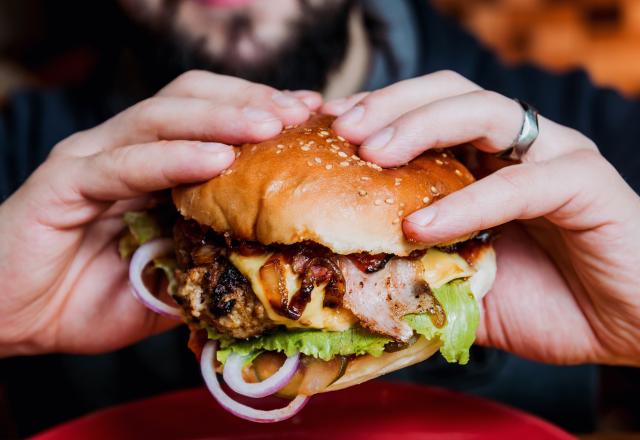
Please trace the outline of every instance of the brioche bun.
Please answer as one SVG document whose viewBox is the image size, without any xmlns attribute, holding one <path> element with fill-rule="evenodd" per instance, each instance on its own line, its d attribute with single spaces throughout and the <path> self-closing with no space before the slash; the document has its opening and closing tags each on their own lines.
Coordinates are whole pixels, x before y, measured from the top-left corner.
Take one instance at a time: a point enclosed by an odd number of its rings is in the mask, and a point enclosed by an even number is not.
<svg viewBox="0 0 640 440">
<path fill-rule="evenodd" d="M 245 144 L 237 149 L 237 158 L 233 165 L 219 176 L 205 183 L 180 187 L 173 190 L 173 201 L 181 214 L 220 233 L 229 233 L 234 238 L 269 244 L 291 244 L 307 240 L 320 243 L 339 255 L 359 252 L 384 253 L 406 256 L 413 250 L 424 249 L 424 245 L 407 241 L 402 232 L 402 219 L 407 215 L 473 182 L 472 174 L 448 152 L 428 151 L 401 168 L 383 169 L 358 157 L 356 147 L 335 134 L 331 128 L 334 117 L 314 114 L 305 124 L 285 130 L 276 138 L 257 144 Z M 453 241 L 462 241 L 471 237 L 465 236 Z"/>
</svg>

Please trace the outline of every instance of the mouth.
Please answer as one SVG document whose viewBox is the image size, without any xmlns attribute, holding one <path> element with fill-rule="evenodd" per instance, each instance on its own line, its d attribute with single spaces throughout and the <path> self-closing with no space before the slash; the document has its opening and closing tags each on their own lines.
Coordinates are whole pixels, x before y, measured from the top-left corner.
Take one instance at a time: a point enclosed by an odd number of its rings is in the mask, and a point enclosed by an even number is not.
<svg viewBox="0 0 640 440">
<path fill-rule="evenodd" d="M 246 6 L 254 2 L 256 0 L 190 0 L 200 5 L 211 8 L 230 8 L 228 9 L 237 8 L 241 8 Z"/>
</svg>

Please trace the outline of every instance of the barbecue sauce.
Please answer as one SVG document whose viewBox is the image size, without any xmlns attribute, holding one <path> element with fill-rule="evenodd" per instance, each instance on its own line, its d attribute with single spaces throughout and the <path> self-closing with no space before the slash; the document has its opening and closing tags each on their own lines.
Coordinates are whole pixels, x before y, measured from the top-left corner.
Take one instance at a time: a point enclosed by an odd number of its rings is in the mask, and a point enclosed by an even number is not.
<svg viewBox="0 0 640 440">
<path fill-rule="evenodd" d="M 416 298 L 419 298 L 419 313 L 426 313 L 429 317 L 436 328 L 442 328 L 447 324 L 446 312 L 435 296 L 432 291 L 426 283 L 416 285 L 415 292 Z"/>
<path fill-rule="evenodd" d="M 360 253 L 349 254 L 348 257 L 360 271 L 368 274 L 376 272 L 384 268 L 393 255 L 384 253 L 374 254 L 373 255 L 365 252 Z"/>
</svg>

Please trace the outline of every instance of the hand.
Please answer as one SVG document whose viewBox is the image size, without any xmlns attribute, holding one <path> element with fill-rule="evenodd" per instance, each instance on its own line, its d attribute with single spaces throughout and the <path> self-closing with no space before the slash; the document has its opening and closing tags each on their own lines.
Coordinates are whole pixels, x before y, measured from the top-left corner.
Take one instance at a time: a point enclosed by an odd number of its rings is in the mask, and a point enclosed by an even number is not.
<svg viewBox="0 0 640 440">
<path fill-rule="evenodd" d="M 239 79 L 202 72 L 189 72 L 178 78 L 152 98 L 135 105 L 95 128 L 75 134 L 54 147 L 48 158 L 13 195 L 0 206 L 0 279 L 4 280 L 0 304 L 0 355 L 29 354 L 57 351 L 86 353 L 112 350 L 173 326 L 175 322 L 152 313 L 136 301 L 129 292 L 127 263 L 118 257 L 116 240 L 123 227 L 121 216 L 124 211 L 145 206 L 149 193 L 178 185 L 212 178 L 233 163 L 234 151 L 228 144 L 260 141 L 278 134 L 284 125 L 301 123 L 308 118 L 310 110 L 319 107 L 322 98 L 314 92 L 285 93 Z"/>
<path fill-rule="evenodd" d="M 640 366 L 640 199 L 598 152 L 594 144 L 580 133 L 541 117 L 539 137 L 520 164 L 506 167 L 406 217 L 402 226 L 408 238 L 431 244 L 442 242 L 470 232 L 494 227 L 515 220 L 519 221 L 506 227 L 495 245 L 498 257 L 498 275 L 492 292 L 483 299 L 484 313 L 478 333 L 478 342 L 510 351 L 530 359 L 563 364 L 594 362 Z M 452 72 L 440 72 L 401 82 L 375 92 L 325 104 L 324 111 L 341 115 L 333 126 L 339 134 L 353 142 L 361 144 L 360 156 L 384 166 L 398 166 L 431 148 L 444 148 L 468 142 L 484 152 L 493 153 L 506 149 L 516 137 L 522 123 L 522 110 L 515 101 L 486 90 Z"/>
</svg>

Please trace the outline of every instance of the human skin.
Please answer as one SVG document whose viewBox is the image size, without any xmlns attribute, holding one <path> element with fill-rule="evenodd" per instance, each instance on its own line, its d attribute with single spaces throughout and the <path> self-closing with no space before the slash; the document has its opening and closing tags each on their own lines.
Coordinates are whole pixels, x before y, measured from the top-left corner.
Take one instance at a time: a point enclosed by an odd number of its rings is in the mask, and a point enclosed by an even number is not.
<svg viewBox="0 0 640 440">
<path fill-rule="evenodd" d="M 121 260 L 117 251 L 117 239 L 123 228 L 122 215 L 127 210 L 145 207 L 151 193 L 178 185 L 213 178 L 234 162 L 234 153 L 229 144 L 260 141 L 278 134 L 285 125 L 303 122 L 321 103 L 321 97 L 313 92 L 279 92 L 269 87 L 206 72 L 192 71 L 181 76 L 151 98 L 137 104 L 96 127 L 73 135 L 55 146 L 49 156 L 19 189 L 0 206 L 0 279 L 4 280 L 0 304 L 0 356 L 56 352 L 97 353 L 120 348 L 179 323 L 155 314 L 136 301 L 129 292 L 127 262 Z"/>
<path fill-rule="evenodd" d="M 601 156 L 593 142 L 578 132 L 540 117 L 540 135 L 520 164 L 505 167 L 405 218 L 402 228 L 409 239 L 428 244 L 437 244 L 471 232 L 506 224 L 496 242 L 498 273 L 493 290 L 482 300 L 483 314 L 477 337 L 480 344 L 496 347 L 530 359 L 557 364 L 595 363 L 629 365 L 640 365 L 640 245 L 640 199 L 610 164 Z M 384 167 L 402 165 L 426 150 L 470 143 L 482 152 L 493 153 L 506 149 L 516 137 L 522 124 L 522 109 L 515 101 L 482 88 L 453 72 L 444 71 L 401 82 L 380 90 L 326 103 L 322 110 L 339 116 L 333 126 L 340 135 L 361 146 L 359 155 Z"/>
</svg>

